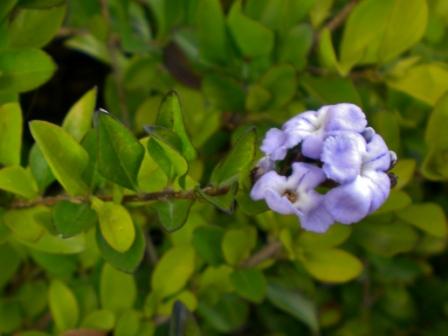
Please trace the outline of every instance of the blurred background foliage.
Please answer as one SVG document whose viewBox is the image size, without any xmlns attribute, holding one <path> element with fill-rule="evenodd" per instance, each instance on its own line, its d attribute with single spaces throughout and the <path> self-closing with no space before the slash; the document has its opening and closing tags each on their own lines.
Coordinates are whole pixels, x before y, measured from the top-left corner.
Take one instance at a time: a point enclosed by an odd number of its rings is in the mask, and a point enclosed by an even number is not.
<svg viewBox="0 0 448 336">
<path fill-rule="evenodd" d="M 446 249 L 446 222 L 448 166 L 448 1 L 439 0 L 1 0 L 0 11 L 0 334 L 29 336 L 62 335 L 328 335 L 448 335 L 448 255 Z M 299 112 L 342 101 L 361 105 L 369 120 L 400 158 L 394 171 L 399 181 L 385 205 L 369 218 L 352 226 L 335 225 L 323 236 L 301 231 L 295 218 L 277 215 L 248 199 L 249 171 L 257 156 L 253 125 L 259 142 L 265 131 Z M 195 200 L 166 198 L 149 202 L 124 202 L 137 194 L 166 190 L 193 194 Z M 227 195 L 217 195 L 209 190 L 225 187 Z M 93 114 L 97 107 L 105 107 L 111 114 Z M 55 198 L 66 192 L 71 198 Z"/>
</svg>

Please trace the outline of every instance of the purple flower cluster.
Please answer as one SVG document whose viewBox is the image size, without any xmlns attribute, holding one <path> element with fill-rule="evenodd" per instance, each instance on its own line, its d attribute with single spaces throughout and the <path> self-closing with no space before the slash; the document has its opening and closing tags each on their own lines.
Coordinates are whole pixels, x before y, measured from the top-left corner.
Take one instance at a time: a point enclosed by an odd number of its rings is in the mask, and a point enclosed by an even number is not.
<svg viewBox="0 0 448 336">
<path fill-rule="evenodd" d="M 388 172 L 396 160 L 396 154 L 389 150 L 382 137 L 369 127 L 364 113 L 357 105 L 345 103 L 334 105 L 324 106 L 317 111 L 308 111 L 300 114 L 287 121 L 281 129 L 273 128 L 268 131 L 262 143 L 261 149 L 265 155 L 258 163 L 256 174 L 256 181 L 251 191 L 251 197 L 255 200 L 264 200 L 271 209 L 282 214 L 293 214 L 299 216 L 302 227 L 306 230 L 317 232 L 324 232 L 335 222 L 349 224 L 357 222 L 380 207 L 389 195 L 391 182 Z"/>
</svg>

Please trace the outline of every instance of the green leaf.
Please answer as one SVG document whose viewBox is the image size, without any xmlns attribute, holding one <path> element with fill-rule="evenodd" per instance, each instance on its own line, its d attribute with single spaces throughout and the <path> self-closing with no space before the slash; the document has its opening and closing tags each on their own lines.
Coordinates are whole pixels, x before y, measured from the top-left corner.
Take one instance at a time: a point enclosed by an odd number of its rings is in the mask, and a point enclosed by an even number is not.
<svg viewBox="0 0 448 336">
<path fill-rule="evenodd" d="M 244 298 L 256 303 L 261 303 L 263 300 L 266 294 L 267 285 L 266 280 L 263 274 L 260 270 L 253 268 L 247 269 L 235 270 L 230 276 L 233 285 L 237 293 Z"/>
<path fill-rule="evenodd" d="M 67 255 L 63 255 L 46 253 L 38 251 L 33 249 L 29 252 L 32 258 L 36 263 L 38 265 L 46 271 L 50 276 L 60 278 L 68 278 L 72 276 L 76 270 L 77 266 L 77 261 L 73 256 Z"/>
<path fill-rule="evenodd" d="M 49 165 L 54 175 L 68 193 L 75 195 L 83 194 L 87 192 L 87 187 L 82 178 L 82 174 L 88 163 L 88 153 L 67 133 L 62 128 L 45 121 L 32 121 L 30 124 L 31 133 L 36 142 Z"/>
<path fill-rule="evenodd" d="M 278 31 L 279 35 L 282 36 L 293 26 L 304 19 L 311 8 L 315 0 L 303 0 L 299 1 L 293 0 L 250 0 L 245 2 L 245 13 L 249 16 L 262 23 L 274 30 Z"/>
<path fill-rule="evenodd" d="M 205 200 L 220 210 L 228 214 L 232 214 L 234 210 L 236 203 L 236 197 L 238 190 L 238 183 L 236 182 L 230 186 L 228 191 L 224 195 L 220 195 L 212 196 L 203 191 L 200 187 L 196 188 L 196 192 Z"/>
<path fill-rule="evenodd" d="M 20 6 L 30 8 L 50 8 L 55 6 L 59 6 L 65 3 L 67 1 L 65 0 L 18 0 Z"/>
<path fill-rule="evenodd" d="M 253 84 L 249 87 L 245 103 L 245 106 L 248 111 L 259 111 L 264 109 L 268 103 L 272 98 L 272 94 L 268 90 L 262 86 L 258 84 Z"/>
<path fill-rule="evenodd" d="M 20 163 L 22 136 L 22 114 L 20 106 L 18 103 L 8 103 L 0 106 L 0 163 L 6 165 L 19 165 Z"/>
<path fill-rule="evenodd" d="M 0 50 L 0 93 L 9 92 L 23 92 L 33 90 L 44 83 L 51 78 L 56 69 L 56 65 L 53 61 L 47 54 L 40 50 L 34 49 L 22 49 L 18 50 Z"/>
<path fill-rule="evenodd" d="M 24 284 L 20 289 L 18 296 L 23 310 L 27 318 L 34 318 L 39 316 L 43 312 L 47 309 L 48 303 L 48 286 L 45 280 L 41 279 L 41 280 L 30 281 Z"/>
<path fill-rule="evenodd" d="M 0 299 L 0 332 L 2 333 L 11 334 L 20 328 L 22 320 L 22 314 L 20 305 L 17 301 L 5 299 Z"/>
<path fill-rule="evenodd" d="M 9 46 L 12 48 L 22 48 L 26 47 L 39 48 L 43 47 L 51 41 L 58 31 L 62 24 L 66 13 L 66 6 L 60 6 L 43 10 L 41 9 L 21 9 L 9 24 L 8 31 Z"/>
<path fill-rule="evenodd" d="M 404 71 L 394 72 L 393 68 L 386 80 L 386 83 L 392 88 L 403 92 L 432 106 L 436 104 L 443 94 L 447 92 L 448 82 L 448 66 L 444 63 L 433 62 L 414 65 L 409 67 Z M 399 64 L 395 65 L 398 69 Z"/>
<path fill-rule="evenodd" d="M 227 39 L 224 15 L 222 10 L 220 0 L 199 0 L 197 5 L 196 26 L 198 37 L 201 54 L 207 59 L 214 62 L 225 62 L 227 59 Z"/>
<path fill-rule="evenodd" d="M 426 127 L 425 134 L 425 141 L 430 148 L 442 148 L 444 149 L 448 147 L 448 136 L 444 126 L 448 121 L 448 94 L 445 94 L 438 102 L 431 114 Z"/>
<path fill-rule="evenodd" d="M 114 328 L 115 322 L 115 317 L 113 312 L 109 310 L 95 310 L 86 316 L 81 324 L 81 327 L 89 329 L 93 329 L 103 331 L 109 331 Z"/>
<path fill-rule="evenodd" d="M 196 153 L 194 148 L 188 136 L 185 128 L 181 105 L 179 98 L 176 92 L 172 91 L 166 95 L 162 101 L 160 107 L 157 117 L 156 124 L 167 128 L 171 130 L 179 137 L 181 144 L 181 152 L 184 157 L 189 161 L 193 161 L 195 159 Z"/>
<path fill-rule="evenodd" d="M 315 303 L 296 290 L 292 290 L 273 283 L 270 283 L 267 288 L 267 298 L 273 305 L 291 315 L 298 320 L 303 322 L 316 334 L 318 333 L 319 327 L 317 316 L 317 311 Z"/>
<path fill-rule="evenodd" d="M 219 298 L 217 302 L 213 304 L 209 304 L 204 301 L 200 301 L 198 308 L 199 313 L 204 320 L 215 329 L 220 332 L 226 334 L 230 334 L 240 328 L 244 324 L 248 317 L 249 309 L 247 303 L 242 300 L 237 296 L 232 294 L 227 293 Z"/>
<path fill-rule="evenodd" d="M 95 86 L 94 88 L 85 93 L 71 108 L 65 117 L 63 122 L 62 127 L 78 141 L 81 141 L 85 135 L 92 125 L 92 118 L 95 108 L 97 96 L 97 89 Z"/>
<path fill-rule="evenodd" d="M 226 111 L 239 112 L 243 111 L 245 104 L 245 94 L 240 83 L 233 78 L 225 75 L 211 73 L 206 75 L 202 81 L 202 90 L 212 108 L 214 108 L 220 111 Z"/>
<path fill-rule="evenodd" d="M 46 208 L 42 206 L 38 206 L 32 208 L 11 210 L 7 211 L 3 216 L 3 221 L 17 239 L 28 241 L 36 241 L 41 238 L 44 233 L 44 227 L 42 224 L 42 218 L 50 216 L 50 211 Z"/>
<path fill-rule="evenodd" d="M 131 131 L 107 113 L 101 112 L 98 118 L 98 168 L 100 173 L 106 178 L 116 183 L 129 189 L 135 189 L 137 185 L 137 176 L 144 154 L 144 148 L 131 132 Z"/>
<path fill-rule="evenodd" d="M 217 226 L 210 226 L 201 226 L 196 229 L 193 234 L 192 243 L 198 255 L 208 263 L 212 265 L 218 265 L 222 263 L 223 259 L 221 248 L 222 241 L 224 234 L 224 230 Z"/>
<path fill-rule="evenodd" d="M 151 279 L 152 288 L 158 297 L 167 297 L 177 292 L 183 288 L 194 271 L 194 262 L 195 256 L 193 248 L 190 246 L 179 246 L 177 247 L 173 247 L 164 254 L 156 266 Z"/>
<path fill-rule="evenodd" d="M 398 190 L 392 190 L 388 198 L 385 202 L 374 214 L 381 214 L 399 210 L 404 208 L 411 204 L 412 202 L 410 196 L 406 193 L 402 191 Z"/>
<path fill-rule="evenodd" d="M 238 181 L 242 173 L 247 171 L 252 163 L 255 153 L 255 143 L 256 139 L 255 130 L 251 128 L 241 135 L 234 145 L 227 157 L 216 166 L 211 177 L 211 182 L 220 186 L 229 185 L 235 181 Z"/>
<path fill-rule="evenodd" d="M 32 173 L 40 191 L 44 191 L 55 179 L 53 174 L 38 145 L 35 143 L 31 148 L 29 155 L 29 165 Z"/>
<path fill-rule="evenodd" d="M 394 1 L 382 0 L 366 0 L 356 6 L 352 12 L 346 24 L 341 45 L 341 64 L 347 73 L 355 64 L 377 63 L 375 62 L 387 63 L 419 41 L 423 35 L 426 27 L 427 13 L 427 6 L 425 0 L 398 0 Z M 372 26 L 377 27 L 372 30 Z"/>
<path fill-rule="evenodd" d="M 308 93 L 323 104 L 333 104 L 346 102 L 348 101 L 358 105 L 363 105 L 360 96 L 351 79 L 336 77 L 317 77 L 305 75 L 301 77 L 301 83 Z"/>
<path fill-rule="evenodd" d="M 45 232 L 38 241 L 34 242 L 26 241 L 21 241 L 21 243 L 33 249 L 44 252 L 54 254 L 78 254 L 83 251 L 84 251 L 86 243 L 85 242 L 85 235 L 79 235 L 64 239 L 53 235 L 47 232 Z"/>
<path fill-rule="evenodd" d="M 270 68 L 268 72 L 259 80 L 259 84 L 270 92 L 271 98 L 269 102 L 266 107 L 267 109 L 272 108 L 279 108 L 283 106 L 291 100 L 296 92 L 297 88 L 297 84 L 294 67 L 288 65 L 279 65 Z"/>
<path fill-rule="evenodd" d="M 116 327 L 114 331 L 114 336 L 137 336 L 139 331 L 140 321 L 141 317 L 138 311 L 133 310 L 129 310 L 124 312 L 117 321 Z"/>
<path fill-rule="evenodd" d="M 332 8 L 335 1 L 333 0 L 317 0 L 319 1 L 314 1 L 314 3 L 310 11 L 310 17 L 313 27 L 317 27 L 321 25 L 325 20 L 332 12 Z"/>
<path fill-rule="evenodd" d="M 0 269 L 2 270 L 0 273 L 0 290 L 4 289 L 3 288 L 16 273 L 20 265 L 21 258 L 15 249 L 8 244 L 0 244 Z"/>
<path fill-rule="evenodd" d="M 137 268 L 140 264 L 143 258 L 145 250 L 145 239 L 141 227 L 135 224 L 135 233 L 136 233 L 134 241 L 132 245 L 126 252 L 122 253 L 117 251 L 109 245 L 102 235 L 100 230 L 96 230 L 96 239 L 97 245 L 100 251 L 102 256 L 106 261 L 119 270 L 126 273 L 133 273 Z"/>
<path fill-rule="evenodd" d="M 320 34 L 318 49 L 318 53 L 319 61 L 322 67 L 340 72 L 339 64 L 338 61 L 332 39 L 331 32 L 328 28 L 323 28 Z"/>
<path fill-rule="evenodd" d="M 91 34 L 89 33 L 75 36 L 69 39 L 65 43 L 65 45 L 70 48 L 81 52 L 86 54 L 104 63 L 109 64 L 111 63 L 111 57 L 108 52 L 107 44 L 105 42 L 101 41 Z"/>
<path fill-rule="evenodd" d="M 251 250 L 255 247 L 256 241 L 256 230 L 252 227 L 246 227 L 248 228 L 235 229 L 231 229 L 225 232 L 222 242 L 221 246 L 224 258 L 231 265 L 236 265 L 240 262 L 249 257 Z"/>
<path fill-rule="evenodd" d="M 241 1 L 237 0 L 233 5 L 228 16 L 228 25 L 231 33 L 237 45 L 243 56 L 251 58 L 254 58 L 262 56 L 266 56 L 270 54 L 274 45 L 274 35 L 272 31 L 258 22 L 244 15 L 242 9 Z"/>
<path fill-rule="evenodd" d="M 126 208 L 119 204 L 111 202 L 104 202 L 97 198 L 93 198 L 92 202 L 92 206 L 96 212 L 98 217 L 99 225 L 102 235 L 109 245 L 117 251 L 122 253 L 129 250 L 134 242 L 136 234 L 134 225 L 131 217 Z"/>
<path fill-rule="evenodd" d="M 409 183 L 412 179 L 413 178 L 416 166 L 416 161 L 412 159 L 400 159 L 392 170 L 391 172 L 395 174 L 398 178 L 396 186 L 393 188 L 398 190 L 401 189 Z"/>
<path fill-rule="evenodd" d="M 404 51 L 408 49 L 420 40 L 425 33 L 428 13 L 427 1 L 423 0 L 397 0 L 393 2 L 393 6 L 389 14 L 385 29 L 378 52 L 381 63 L 385 63 L 392 60 Z"/>
<path fill-rule="evenodd" d="M 9 13 L 13 8 L 17 2 L 17 0 L 5 0 L 0 3 L 0 24 L 3 20 Z"/>
<path fill-rule="evenodd" d="M 423 162 L 422 169 L 422 173 L 424 177 L 430 180 L 437 181 L 444 181 L 448 179 L 448 167 L 446 164 L 446 159 L 448 156 L 448 146 L 445 148 L 430 149 L 427 153 Z"/>
<path fill-rule="evenodd" d="M 334 248 L 327 249 L 324 249 L 312 251 L 306 251 L 303 259 L 301 260 L 304 266 L 312 276 L 321 281 L 333 283 L 341 283 L 349 281 L 359 276 L 363 268 L 362 264 L 356 257 L 345 251 Z"/>
<path fill-rule="evenodd" d="M 281 43 L 280 47 L 279 56 L 279 60 L 280 62 L 292 64 L 298 70 L 302 70 L 306 66 L 307 62 L 307 57 L 313 42 L 313 32 L 310 26 L 305 24 L 301 24 L 296 26 L 289 31 Z"/>
<path fill-rule="evenodd" d="M 78 204 L 63 200 L 56 204 L 53 210 L 53 221 L 56 228 L 63 238 L 71 237 L 84 231 L 91 227 L 96 223 L 97 219 L 95 211 L 92 210 L 88 204 Z"/>
<path fill-rule="evenodd" d="M 136 299 L 137 291 L 135 282 L 133 276 L 122 272 L 105 263 L 102 270 L 100 280 L 100 299 L 102 308 L 116 312 L 118 312 L 132 308 Z"/>
<path fill-rule="evenodd" d="M 307 250 L 319 249 L 332 248 L 337 246 L 341 244 L 349 238 L 351 233 L 351 228 L 348 226 L 340 224 L 332 225 L 328 231 L 324 233 L 316 233 L 308 231 L 303 231 L 298 238 L 296 244 L 298 248 L 303 248 Z"/>
<path fill-rule="evenodd" d="M 67 330 L 75 327 L 78 321 L 79 317 L 79 307 L 75 297 L 72 291 L 64 283 L 59 280 L 52 280 L 49 291 L 49 304 L 51 313 L 55 323 L 58 330 L 61 331 Z"/>
<path fill-rule="evenodd" d="M 147 148 L 149 153 L 153 159 L 159 166 L 163 171 L 167 177 L 170 184 L 178 177 L 184 177 L 188 171 L 188 163 L 182 155 L 174 148 L 169 144 L 155 137 L 151 137 L 147 143 Z"/>
<path fill-rule="evenodd" d="M 420 204 L 413 204 L 402 210 L 396 213 L 398 217 L 403 220 L 436 237 L 444 238 L 447 234 L 447 229 L 446 218 L 443 209 L 439 205 L 432 203 L 424 203 Z"/>
<path fill-rule="evenodd" d="M 165 230 L 166 229 L 169 233 L 180 229 L 185 223 L 187 221 L 190 209 L 194 202 L 193 200 L 161 200 L 154 204 L 158 215 L 159 220 Z"/>
<path fill-rule="evenodd" d="M 418 235 L 413 227 L 403 222 L 397 221 L 393 222 L 379 221 L 372 219 L 362 223 L 357 224 L 353 232 L 356 242 L 361 246 L 371 252 L 378 255 L 389 257 L 396 255 L 396 254 L 410 251 L 414 248 L 418 240 Z"/>
<path fill-rule="evenodd" d="M 19 166 L 10 166 L 0 170 L 0 189 L 13 193 L 26 198 L 31 199 L 38 195 L 38 189 L 36 184 L 29 170 L 23 168 Z"/>
</svg>

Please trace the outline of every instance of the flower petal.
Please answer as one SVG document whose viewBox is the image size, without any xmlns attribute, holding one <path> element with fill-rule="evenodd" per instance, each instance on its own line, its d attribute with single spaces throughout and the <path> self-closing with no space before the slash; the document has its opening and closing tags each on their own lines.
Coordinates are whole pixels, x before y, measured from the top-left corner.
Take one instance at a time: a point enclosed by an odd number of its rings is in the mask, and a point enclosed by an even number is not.
<svg viewBox="0 0 448 336">
<path fill-rule="evenodd" d="M 324 172 L 318 167 L 314 165 L 306 163 L 293 163 L 292 168 L 293 172 L 290 178 L 294 176 L 296 185 L 295 186 L 298 193 L 306 192 L 315 188 L 323 182 L 326 178 Z"/>
<path fill-rule="evenodd" d="M 363 167 L 364 170 L 375 170 L 386 171 L 390 168 L 393 157 L 392 157 L 390 152 L 382 137 L 376 133 L 367 144 L 367 150 L 364 156 L 363 161 L 364 162 Z"/>
<path fill-rule="evenodd" d="M 321 109 L 325 109 L 326 116 L 325 127 L 325 131 L 350 130 L 358 132 L 362 132 L 365 128 L 367 124 L 366 116 L 361 109 L 357 106 L 353 104 L 345 103 L 340 104 L 332 105 L 322 107 Z"/>
<path fill-rule="evenodd" d="M 362 162 L 362 156 L 365 152 L 366 147 L 364 138 L 357 133 L 351 132 L 340 132 L 339 134 L 327 137 L 324 143 L 321 160 L 324 161 L 323 170 L 328 178 L 340 183 L 346 183 L 355 179 L 360 173 Z"/>
<path fill-rule="evenodd" d="M 303 139 L 302 145 L 301 150 L 302 148 L 302 154 L 307 157 L 312 159 L 316 159 L 316 160 L 320 159 L 322 151 L 324 139 L 324 134 L 321 132 L 316 132 L 316 134 L 312 134 Z"/>
<path fill-rule="evenodd" d="M 320 126 L 321 122 L 316 111 L 306 111 L 292 118 L 285 123 L 282 128 L 288 136 L 287 142 L 290 149 L 291 148 L 297 145 L 305 138 L 316 131 Z"/>
<path fill-rule="evenodd" d="M 368 171 L 364 173 L 363 177 L 366 182 L 366 184 L 370 190 L 371 194 L 371 203 L 369 209 L 369 213 L 370 213 L 376 210 L 384 203 L 388 196 L 390 192 L 391 185 L 389 177 L 385 173 L 381 172 L 373 171 Z"/>
<path fill-rule="evenodd" d="M 365 178 L 358 176 L 355 180 L 347 184 L 341 185 L 329 191 L 325 196 L 325 205 L 327 209 L 336 221 L 345 224 L 349 224 L 360 221 L 363 218 L 369 213 L 371 202 L 371 190 Z"/>
<path fill-rule="evenodd" d="M 272 128 L 267 132 L 265 137 L 261 146 L 261 150 L 267 155 L 275 161 L 278 160 L 282 160 L 286 155 L 287 150 L 286 143 L 287 137 L 286 133 L 281 130 L 276 128 Z"/>
<path fill-rule="evenodd" d="M 322 201 L 320 204 L 309 211 L 303 214 L 300 218 L 301 225 L 305 230 L 315 232 L 322 233 L 327 231 L 330 226 L 335 222 L 333 218 L 324 205 Z"/>
<path fill-rule="evenodd" d="M 274 169 L 274 161 L 272 160 L 268 157 L 264 157 L 260 159 L 257 164 L 257 167 L 259 167 L 263 173 L 268 172 Z"/>
<path fill-rule="evenodd" d="M 286 196 L 281 196 L 278 192 L 271 190 L 267 190 L 265 194 L 265 199 L 267 204 L 269 208 L 281 214 L 287 215 L 290 214 L 296 214 L 296 216 L 299 212 L 298 211 L 288 199 Z"/>
<path fill-rule="evenodd" d="M 278 174 L 274 171 L 270 171 L 265 174 L 259 178 L 252 188 L 250 195 L 253 200 L 260 200 L 265 198 L 267 190 L 276 191 L 281 194 L 282 189 L 286 189 L 285 184 L 286 186 L 286 177 Z"/>
</svg>

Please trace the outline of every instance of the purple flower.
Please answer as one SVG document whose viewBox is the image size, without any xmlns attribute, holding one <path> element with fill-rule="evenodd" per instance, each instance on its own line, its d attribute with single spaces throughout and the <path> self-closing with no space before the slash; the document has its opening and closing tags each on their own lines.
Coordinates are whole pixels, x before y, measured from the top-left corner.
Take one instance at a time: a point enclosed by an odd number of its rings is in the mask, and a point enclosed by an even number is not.
<svg viewBox="0 0 448 336">
<path fill-rule="evenodd" d="M 321 107 L 318 111 L 307 111 L 287 121 L 281 129 L 272 129 L 268 131 L 261 147 L 266 156 L 260 161 L 257 167 L 256 182 L 251 192 L 251 197 L 255 200 L 264 199 L 271 209 L 282 214 L 294 214 L 299 217 L 302 227 L 307 230 L 317 232 L 324 232 L 336 221 L 345 224 L 357 222 L 380 207 L 389 195 L 391 183 L 387 172 L 396 160 L 396 154 L 389 150 L 383 139 L 371 127 L 367 127 L 366 117 L 360 108 L 352 104 L 339 104 Z M 314 190 L 325 181 L 332 182 L 335 186 L 323 195 Z"/>
<path fill-rule="evenodd" d="M 266 134 L 261 146 L 261 150 L 268 156 L 268 158 L 275 161 L 284 159 L 286 155 L 287 151 L 289 147 L 287 142 L 288 138 L 287 134 L 281 130 L 276 128 L 271 128 Z"/>
<path fill-rule="evenodd" d="M 329 138 L 325 141 L 322 159 L 324 163 L 323 169 L 328 177 L 342 184 L 328 192 L 325 196 L 325 205 L 336 221 L 346 224 L 350 224 L 358 221 L 381 206 L 389 195 L 391 185 L 389 177 L 385 172 L 390 168 L 392 161 L 396 159 L 396 155 L 388 149 L 381 136 L 375 134 L 373 130 L 368 129 L 369 135 L 366 139 L 357 135 L 343 133 Z"/>
<path fill-rule="evenodd" d="M 328 178 L 339 183 L 344 183 L 352 181 L 360 174 L 363 160 L 363 156 L 366 151 L 366 143 L 364 138 L 359 133 L 349 132 L 342 132 L 338 134 L 330 136 L 324 141 L 321 159 L 323 163 L 323 170 Z"/>
<path fill-rule="evenodd" d="M 334 221 L 326 209 L 323 203 L 324 197 L 314 190 L 314 189 L 326 179 L 325 175 L 321 169 L 313 165 L 304 163 L 294 163 L 292 166 L 292 174 L 288 177 L 279 175 L 276 171 L 270 171 L 262 176 L 255 184 L 252 189 L 251 194 L 252 199 L 257 200 L 264 199 L 269 207 L 276 212 L 287 215 L 293 214 L 299 217 L 302 225 L 306 230 L 318 232 L 325 232 Z"/>
<path fill-rule="evenodd" d="M 360 108 L 353 104 L 343 103 L 344 104 L 329 105 L 323 107 L 317 111 L 311 111 L 305 112 L 293 118 L 284 124 L 283 129 L 290 139 L 287 142 L 290 147 L 302 142 L 302 154 L 313 159 L 320 159 L 325 138 L 330 134 L 336 131 L 349 131 L 361 133 L 367 125 L 366 117 Z"/>
</svg>

